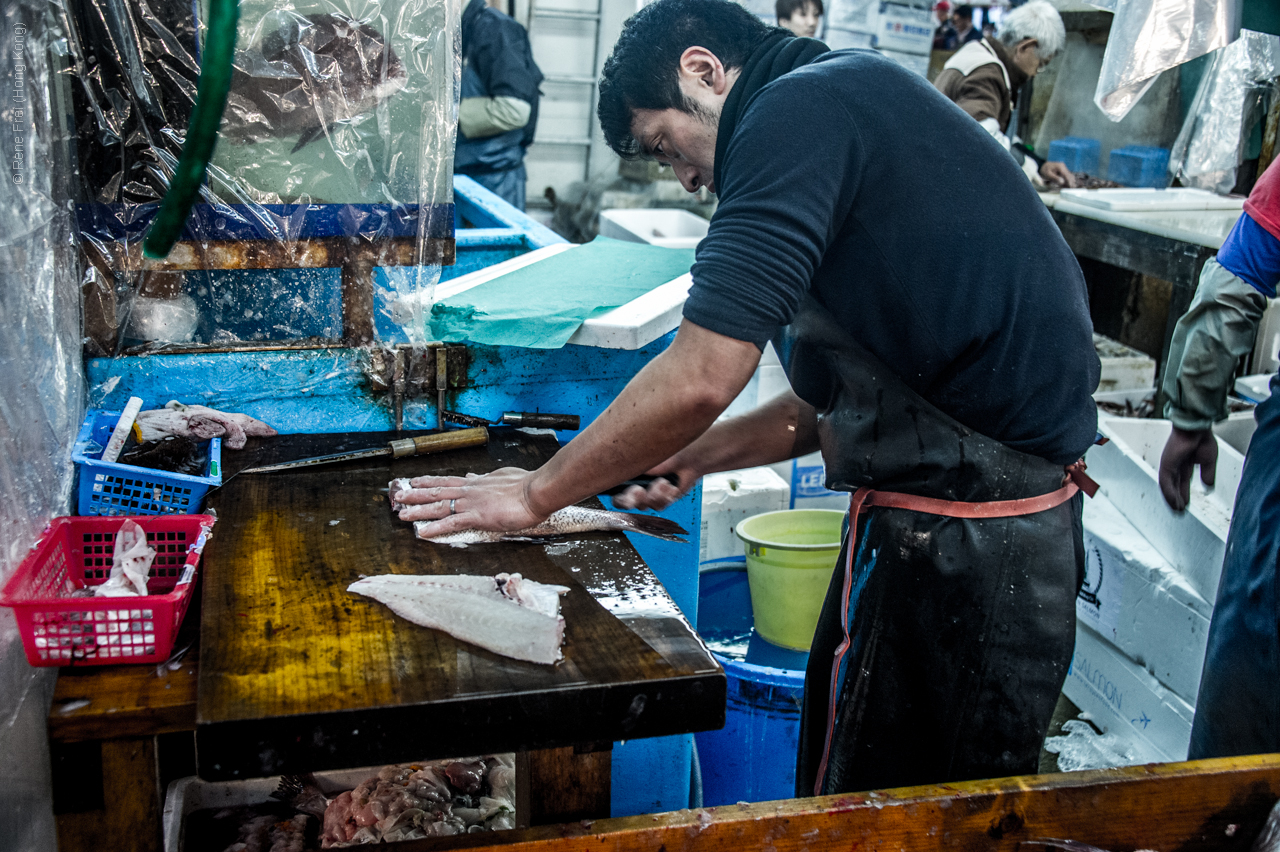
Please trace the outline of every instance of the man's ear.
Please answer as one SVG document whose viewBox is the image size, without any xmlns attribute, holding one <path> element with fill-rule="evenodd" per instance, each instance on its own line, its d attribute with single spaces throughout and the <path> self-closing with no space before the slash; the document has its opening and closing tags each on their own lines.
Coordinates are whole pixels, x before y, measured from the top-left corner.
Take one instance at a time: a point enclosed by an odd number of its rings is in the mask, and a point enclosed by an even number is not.
<svg viewBox="0 0 1280 852">
<path fill-rule="evenodd" d="M 716 55 L 708 49 L 696 45 L 688 48 L 681 54 L 679 72 L 681 77 L 689 83 L 708 88 L 713 94 L 722 95 L 727 89 L 727 80 L 724 66 Z"/>
<path fill-rule="evenodd" d="M 1038 50 L 1038 40 L 1034 38 L 1028 38 L 1020 42 L 1017 47 L 1018 52 L 1024 50 L 1022 49 Z"/>
</svg>

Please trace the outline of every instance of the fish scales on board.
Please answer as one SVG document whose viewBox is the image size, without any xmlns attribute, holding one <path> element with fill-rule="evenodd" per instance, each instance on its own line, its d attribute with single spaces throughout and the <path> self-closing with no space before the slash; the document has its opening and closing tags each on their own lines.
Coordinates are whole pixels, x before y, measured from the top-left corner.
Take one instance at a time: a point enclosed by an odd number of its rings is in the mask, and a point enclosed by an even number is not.
<svg viewBox="0 0 1280 852">
<path fill-rule="evenodd" d="M 565 623 L 559 612 L 559 597 L 569 591 L 568 587 L 525 580 L 520 574 L 503 574 L 490 577 L 468 575 L 428 576 L 390 574 L 366 577 L 348 587 L 348 591 L 377 600 L 402 617 L 418 625 L 443 631 L 454 637 L 507 657 L 543 664 L 553 664 L 561 660 Z"/>
</svg>

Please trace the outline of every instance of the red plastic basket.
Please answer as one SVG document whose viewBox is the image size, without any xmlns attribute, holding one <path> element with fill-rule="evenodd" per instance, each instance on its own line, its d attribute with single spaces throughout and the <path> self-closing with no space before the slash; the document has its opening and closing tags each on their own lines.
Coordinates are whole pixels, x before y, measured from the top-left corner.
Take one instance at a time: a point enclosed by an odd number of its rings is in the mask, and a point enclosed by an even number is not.
<svg viewBox="0 0 1280 852">
<path fill-rule="evenodd" d="M 209 515 L 152 515 L 130 517 L 57 517 L 0 592 L 0 604 L 13 608 L 29 662 L 35 666 L 96 665 L 123 663 L 155 663 L 167 660 L 190 601 L 201 553 L 216 519 Z M 148 582 L 147 597 L 69 597 L 79 588 L 103 584 L 110 576 L 115 535 L 128 518 L 140 524 L 156 554 Z"/>
</svg>

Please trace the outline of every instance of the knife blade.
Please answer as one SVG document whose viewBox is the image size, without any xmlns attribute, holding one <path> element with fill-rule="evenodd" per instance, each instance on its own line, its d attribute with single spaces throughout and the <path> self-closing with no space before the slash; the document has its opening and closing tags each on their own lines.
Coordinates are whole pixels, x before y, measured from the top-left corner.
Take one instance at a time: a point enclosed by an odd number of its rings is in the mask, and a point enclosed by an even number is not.
<svg viewBox="0 0 1280 852">
<path fill-rule="evenodd" d="M 241 470 L 242 474 L 264 473 L 324 465 L 360 459 L 386 456 L 400 458 L 447 451 L 482 445 L 488 442 L 488 430 L 482 427 L 477 427 L 394 440 L 385 446 L 313 457 Z"/>
</svg>

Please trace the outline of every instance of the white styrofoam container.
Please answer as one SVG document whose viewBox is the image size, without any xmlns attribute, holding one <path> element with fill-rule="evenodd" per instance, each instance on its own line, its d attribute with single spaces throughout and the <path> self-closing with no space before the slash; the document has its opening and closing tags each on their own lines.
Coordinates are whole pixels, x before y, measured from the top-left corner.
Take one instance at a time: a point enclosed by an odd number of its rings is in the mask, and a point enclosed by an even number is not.
<svg viewBox="0 0 1280 852">
<path fill-rule="evenodd" d="M 1103 495 L 1084 500 L 1085 580 L 1077 600 L 1078 618 L 1189 703 L 1193 705 L 1198 691 L 1212 607 Z"/>
<path fill-rule="evenodd" d="M 1091 721 L 1106 733 L 1115 733 L 1134 745 L 1134 750 L 1148 762 L 1185 761 L 1188 749 L 1193 713 L 1192 706 L 1163 686 L 1151 675 L 1083 623 L 1078 623 L 1073 660 L 1062 691 L 1078 707 L 1089 714 Z"/>
<path fill-rule="evenodd" d="M 1086 456 L 1089 475 L 1100 483 L 1103 493 L 1206 601 L 1215 601 L 1231 514 L 1244 457 L 1227 443 L 1220 439 L 1215 488 L 1205 489 L 1197 472 L 1191 483 L 1189 509 L 1177 514 L 1165 503 L 1159 489 L 1157 473 L 1161 453 L 1172 428 L 1168 420 L 1110 417 L 1099 417 L 1099 429 L 1110 441 L 1090 448 Z"/>
<path fill-rule="evenodd" d="M 709 227 L 709 221 L 681 208 L 643 208 L 639 209 L 614 209 L 602 210 L 599 215 L 599 235 L 611 238 L 675 248 L 694 248 L 705 236 Z"/>
<path fill-rule="evenodd" d="M 183 825 L 190 814 L 201 810 L 256 805 L 271 801 L 271 794 L 279 787 L 280 776 L 222 782 L 208 782 L 193 775 L 172 781 L 166 792 L 162 819 L 164 852 L 182 852 Z M 322 792 L 331 797 L 342 791 L 351 790 L 380 771 L 383 766 L 374 766 L 312 773 Z M 518 797 L 511 795 L 512 803 L 518 802 Z M 504 755 L 514 762 L 514 754 Z"/>
<path fill-rule="evenodd" d="M 1101 363 L 1101 370 L 1097 393 L 1133 390 L 1145 390 L 1154 388 L 1156 365 L 1156 361 L 1146 354 L 1097 333 L 1093 335 L 1095 348 Z"/>
<path fill-rule="evenodd" d="M 271 793 L 277 790 L 281 777 L 273 777 L 223 782 L 207 782 L 192 775 L 171 782 L 166 793 L 162 819 L 164 847 L 165 852 L 182 852 L 182 828 L 188 816 L 197 811 L 260 804 L 271 800 Z M 353 788 L 376 773 L 380 767 L 314 773 L 316 778 L 326 795 Z"/>
<path fill-rule="evenodd" d="M 790 501 L 790 486 L 768 466 L 711 474 L 703 477 L 703 490 L 700 547 L 700 559 L 702 563 L 733 557 L 744 557 L 744 543 L 733 533 L 737 523 L 746 518 L 762 513 L 788 509 Z"/>
<path fill-rule="evenodd" d="M 1234 388 L 1236 393 L 1245 399 L 1259 403 L 1269 398 L 1270 394 L 1270 383 L 1273 373 L 1265 373 L 1239 377 L 1241 378 L 1236 379 Z"/>
<path fill-rule="evenodd" d="M 1241 210 L 1245 198 L 1238 196 L 1221 196 L 1203 189 L 1191 188 L 1103 188 L 1099 189 L 1063 189 L 1060 194 L 1065 199 L 1101 209 L 1115 211 L 1155 212 L 1177 210 Z"/>
</svg>

